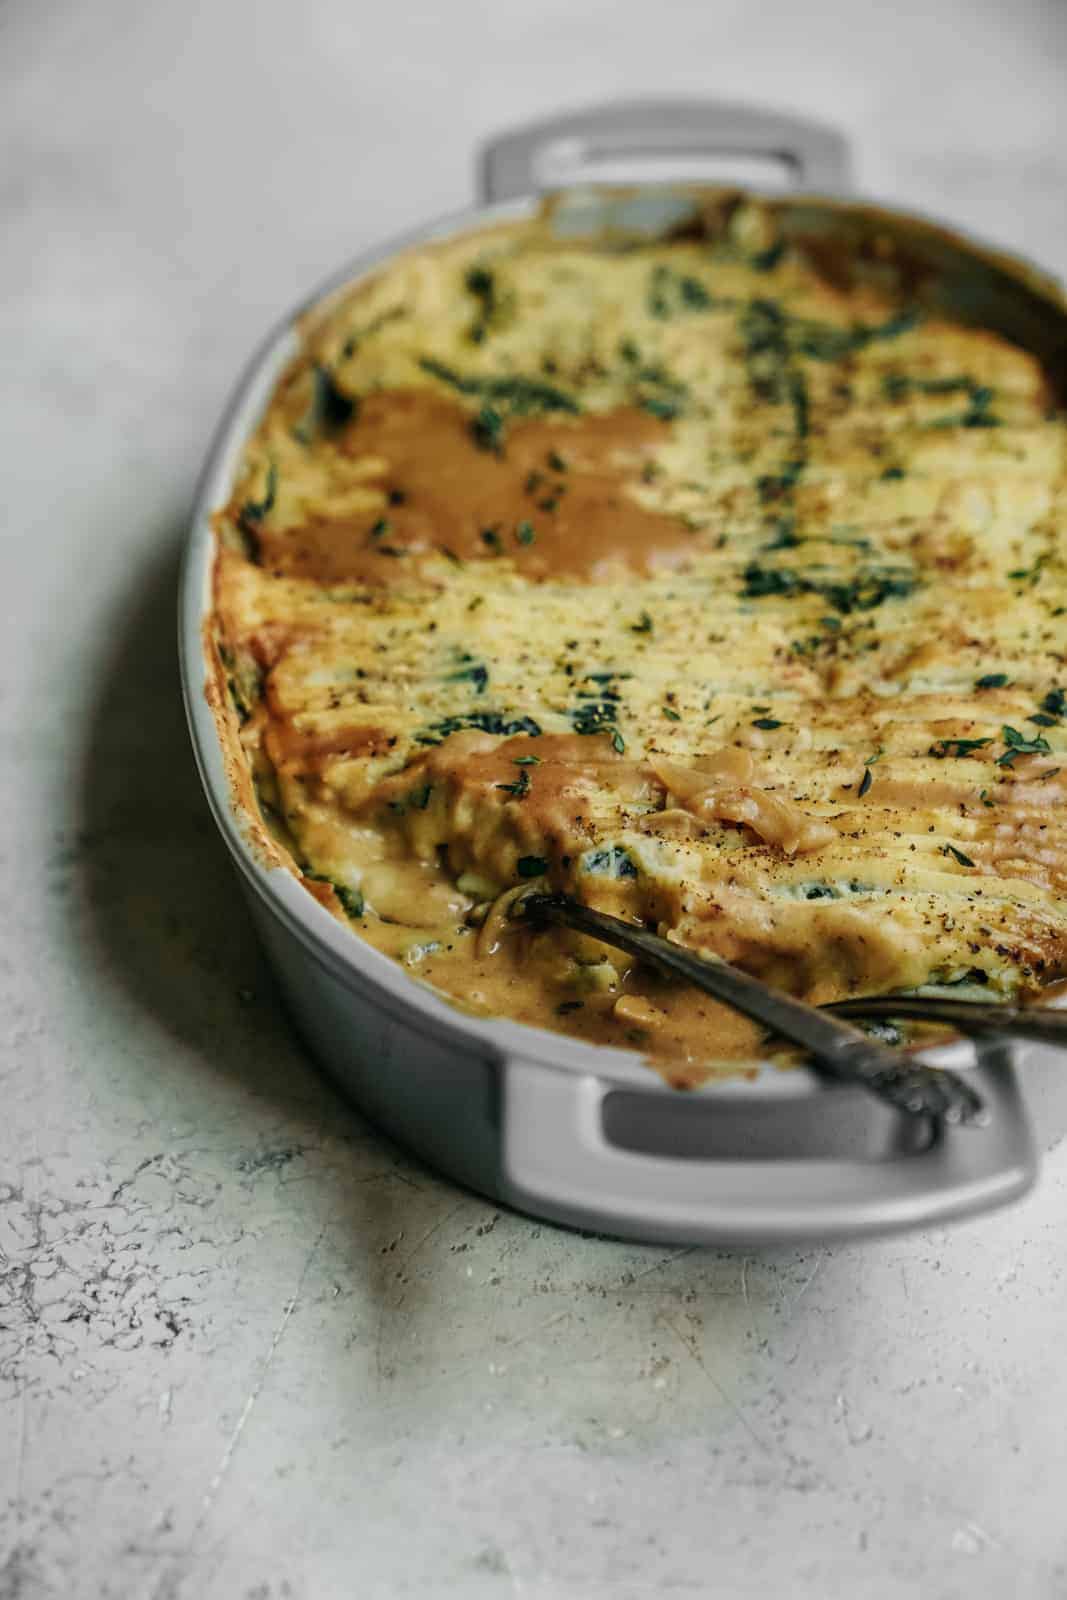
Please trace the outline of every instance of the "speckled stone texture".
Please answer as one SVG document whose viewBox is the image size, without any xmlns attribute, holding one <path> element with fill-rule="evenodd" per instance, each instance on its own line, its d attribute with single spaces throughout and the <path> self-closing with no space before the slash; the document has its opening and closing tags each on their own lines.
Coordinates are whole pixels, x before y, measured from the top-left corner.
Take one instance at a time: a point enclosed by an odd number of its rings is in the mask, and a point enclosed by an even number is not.
<svg viewBox="0 0 1067 1600">
<path fill-rule="evenodd" d="M 951 1231 L 857 1248 L 743 1255 L 620 1245 L 533 1224 L 441 1182 L 374 1133 L 315 1073 L 283 1017 L 198 789 L 180 709 L 172 634 L 177 553 L 197 467 L 235 371 L 269 321 L 357 248 L 469 197 L 470 149 L 485 132 L 558 106 L 644 91 L 746 98 L 837 118 L 856 139 L 861 186 L 1015 244 L 1059 273 L 1067 267 L 1067 156 L 1063 155 L 1067 14 L 1061 4 L 861 6 L 564 0 L 393 6 L 229 0 L 213 5 L 9 0 L 0 14 L 0 512 L 6 626 L 0 639 L 3 915 L 0 957 L 0 1600 L 394 1600 L 629 1600 L 660 1595 L 1042 1600 L 1067 1594 L 1064 1067 L 1046 1061 L 1030 1072 L 1031 1100 L 1046 1152 L 1042 1187 L 1018 1208 Z"/>
</svg>

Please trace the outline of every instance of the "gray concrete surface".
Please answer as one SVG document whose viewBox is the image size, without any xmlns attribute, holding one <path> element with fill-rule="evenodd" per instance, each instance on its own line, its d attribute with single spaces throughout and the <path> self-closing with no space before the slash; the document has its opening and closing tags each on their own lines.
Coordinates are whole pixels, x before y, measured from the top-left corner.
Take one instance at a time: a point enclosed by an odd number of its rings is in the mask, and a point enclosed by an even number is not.
<svg viewBox="0 0 1067 1600">
<path fill-rule="evenodd" d="M 383 234 L 468 198 L 471 147 L 486 131 L 552 107 L 643 90 L 730 95 L 834 116 L 853 134 L 864 188 L 930 209 L 1067 270 L 1066 13 L 1061 4 L 864 6 L 555 0 L 377 6 L 322 0 L 143 5 L 133 0 L 9 0 L 0 9 L 0 496 L 5 624 L 0 640 L 3 911 L 0 969 L 0 1598 L 163 1600 L 384 1600 L 391 1596 L 619 1600 L 655 1596 L 1065 1596 L 1067 1097 L 1053 1069 L 1034 1074 L 1032 1098 L 1047 1153 L 1041 1189 L 1017 1209 L 955 1230 L 860 1248 L 744 1255 L 623 1246 L 536 1225 L 442 1183 L 376 1134 L 317 1077 L 283 1019 L 197 787 L 178 703 L 172 621 L 176 555 L 197 465 L 235 370 L 269 320 L 331 265 Z"/>
</svg>

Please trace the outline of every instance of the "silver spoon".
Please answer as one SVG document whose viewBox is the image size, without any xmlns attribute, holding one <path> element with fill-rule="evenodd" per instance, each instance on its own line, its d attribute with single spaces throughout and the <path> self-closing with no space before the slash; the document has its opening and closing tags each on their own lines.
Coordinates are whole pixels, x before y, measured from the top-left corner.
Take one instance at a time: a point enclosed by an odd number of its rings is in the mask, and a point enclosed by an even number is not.
<svg viewBox="0 0 1067 1600">
<path fill-rule="evenodd" d="M 833 1079 L 859 1084 L 898 1110 L 913 1115 L 924 1115 L 949 1123 L 980 1124 L 987 1116 L 981 1096 L 955 1073 L 926 1065 L 879 1043 L 845 1021 L 781 993 L 723 961 L 710 961 L 649 931 L 587 907 L 565 895 L 533 891 L 512 903 L 511 915 L 531 923 L 564 925 L 624 950 L 690 982 L 785 1039 L 806 1049 L 816 1066 Z"/>
<path fill-rule="evenodd" d="M 1067 1049 L 1067 1010 L 1056 1010 L 1047 1005 L 1020 1006 L 1015 1004 L 967 1001 L 953 998 L 895 995 L 884 995 L 855 998 L 833 1003 L 825 1009 L 839 1016 L 923 1021 L 950 1026 L 964 1033 L 1004 1033 Z"/>
</svg>

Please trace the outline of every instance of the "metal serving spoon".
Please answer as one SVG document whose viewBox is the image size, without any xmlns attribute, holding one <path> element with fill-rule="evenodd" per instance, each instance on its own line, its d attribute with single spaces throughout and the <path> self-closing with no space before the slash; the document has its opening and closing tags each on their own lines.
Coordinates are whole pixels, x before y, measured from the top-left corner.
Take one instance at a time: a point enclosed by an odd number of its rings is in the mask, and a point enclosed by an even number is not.
<svg viewBox="0 0 1067 1600">
<path fill-rule="evenodd" d="M 783 994 L 723 961 L 709 961 L 651 932 L 613 916 L 590 909 L 567 896 L 534 891 L 513 901 L 510 914 L 533 924 L 564 925 L 624 950 L 688 981 L 787 1040 L 806 1049 L 816 1066 L 833 1079 L 859 1084 L 900 1111 L 952 1123 L 981 1124 L 988 1118 L 981 1096 L 957 1074 L 919 1062 L 884 1045 L 839 1018 Z M 896 1000 L 891 1015 L 903 1015 Z"/>
<path fill-rule="evenodd" d="M 948 1025 L 965 1034 L 1008 1034 L 1067 1049 L 1067 1010 L 1057 1010 L 1048 1005 L 1020 1006 L 1008 1003 L 974 1002 L 950 998 L 915 996 L 888 995 L 855 998 L 831 1004 L 825 1009 L 839 1016 L 915 1020 Z"/>
</svg>

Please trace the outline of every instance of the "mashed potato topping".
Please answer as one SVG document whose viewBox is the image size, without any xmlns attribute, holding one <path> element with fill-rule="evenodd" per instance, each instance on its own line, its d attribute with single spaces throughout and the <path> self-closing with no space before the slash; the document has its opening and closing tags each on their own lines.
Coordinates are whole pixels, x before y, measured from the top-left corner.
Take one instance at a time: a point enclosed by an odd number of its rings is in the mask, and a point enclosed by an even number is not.
<svg viewBox="0 0 1067 1600">
<path fill-rule="evenodd" d="M 925 316 L 900 285 L 851 281 L 775 238 L 773 213 L 750 201 L 726 210 L 706 236 L 640 244 L 561 242 L 539 221 L 496 227 L 406 254 L 317 313 L 247 452 L 231 503 L 219 514 L 214 645 L 230 688 L 229 718 L 254 776 L 261 808 L 313 892 L 364 937 L 464 1006 L 646 1051 L 677 1081 L 696 1081 L 712 1060 L 753 1054 L 757 1033 L 707 1000 L 565 930 L 521 931 L 499 913 L 514 890 L 539 881 L 735 962 L 818 1003 L 857 993 L 960 984 L 1007 997 L 1067 970 L 1067 586 L 1063 569 L 1067 430 L 1035 358 L 991 331 Z"/>
</svg>

